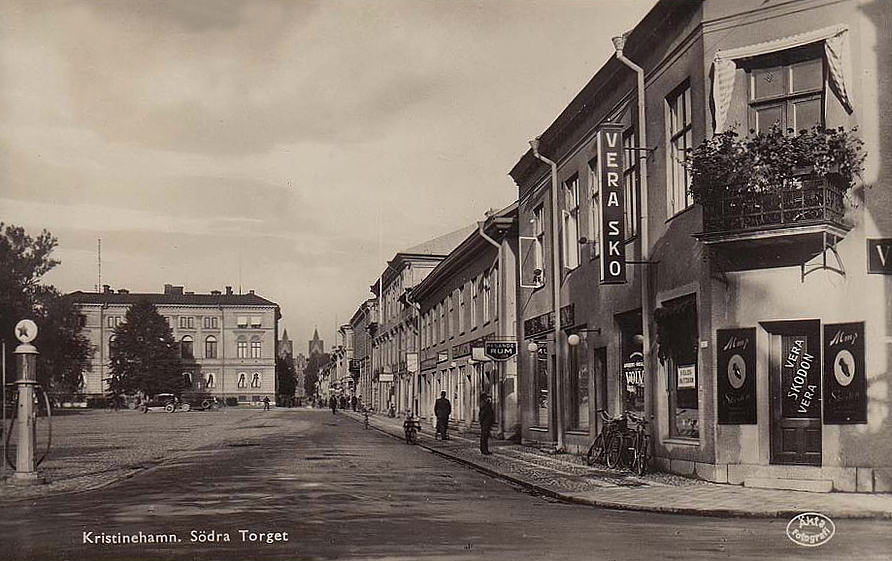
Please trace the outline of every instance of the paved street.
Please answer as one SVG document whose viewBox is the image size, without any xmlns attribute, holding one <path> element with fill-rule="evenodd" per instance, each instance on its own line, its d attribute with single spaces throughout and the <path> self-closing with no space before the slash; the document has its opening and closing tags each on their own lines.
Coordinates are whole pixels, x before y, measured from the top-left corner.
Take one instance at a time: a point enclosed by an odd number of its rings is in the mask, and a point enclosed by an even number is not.
<svg viewBox="0 0 892 561">
<path fill-rule="evenodd" d="M 364 429 L 351 418 L 324 411 L 228 412 L 224 437 L 208 439 L 143 473 L 99 489 L 4 503 L 0 527 L 1 559 L 254 559 L 458 559 L 889 559 L 892 544 L 888 521 L 838 520 L 836 537 L 817 550 L 795 546 L 784 535 L 787 519 L 714 518 L 608 510 L 559 502 L 531 494 L 419 448 L 411 447 L 378 431 Z M 137 534 L 175 536 L 176 544 L 102 544 L 102 535 Z M 192 422 L 192 414 L 140 416 L 120 415 L 118 424 Z M 193 532 L 228 534 L 230 542 L 192 542 Z M 273 543 L 242 541 L 241 529 L 272 539 L 288 539 Z"/>
</svg>

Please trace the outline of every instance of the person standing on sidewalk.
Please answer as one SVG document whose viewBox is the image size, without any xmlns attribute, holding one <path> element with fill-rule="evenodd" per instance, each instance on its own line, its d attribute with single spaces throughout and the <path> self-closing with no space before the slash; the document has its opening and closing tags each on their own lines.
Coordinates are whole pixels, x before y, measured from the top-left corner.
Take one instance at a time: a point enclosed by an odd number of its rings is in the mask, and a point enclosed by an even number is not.
<svg viewBox="0 0 892 561">
<path fill-rule="evenodd" d="M 440 397 L 436 400 L 434 410 L 435 416 L 437 420 L 436 431 L 436 437 L 444 440 L 448 440 L 448 420 L 452 410 L 450 401 L 447 399 L 445 391 L 441 391 Z"/>
<path fill-rule="evenodd" d="M 337 399 L 333 394 L 330 398 L 329 403 L 331 410 L 333 414 L 336 414 L 338 402 L 337 403 Z"/>
<path fill-rule="evenodd" d="M 481 395 L 481 401 L 479 409 L 478 418 L 481 427 L 480 444 L 480 450 L 482 454 L 487 455 L 491 454 L 488 447 L 488 443 L 492 427 L 495 423 L 495 414 L 492 406 L 491 397 L 485 393 Z"/>
<path fill-rule="evenodd" d="M 270 400 L 268 396 L 265 396 L 263 400 L 264 406 L 264 411 L 269 411 L 270 409 Z"/>
</svg>

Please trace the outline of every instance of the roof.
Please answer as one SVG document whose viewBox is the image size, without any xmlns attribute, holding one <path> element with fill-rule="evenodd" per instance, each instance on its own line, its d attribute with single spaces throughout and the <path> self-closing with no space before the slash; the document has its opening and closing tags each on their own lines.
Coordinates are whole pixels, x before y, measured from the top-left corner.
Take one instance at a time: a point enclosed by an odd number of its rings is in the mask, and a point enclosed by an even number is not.
<svg viewBox="0 0 892 561">
<path fill-rule="evenodd" d="M 108 304 L 131 305 L 141 300 L 147 300 L 153 304 L 160 305 L 240 306 L 279 306 L 275 303 L 254 293 L 244 294 L 179 294 L 145 293 L 89 292 L 75 291 L 65 296 L 74 304 Z"/>
<path fill-rule="evenodd" d="M 472 231 L 476 229 L 476 224 L 472 224 L 451 232 L 442 235 L 415 246 L 406 249 L 398 253 L 412 255 L 427 255 L 446 256 L 466 238 Z"/>
</svg>

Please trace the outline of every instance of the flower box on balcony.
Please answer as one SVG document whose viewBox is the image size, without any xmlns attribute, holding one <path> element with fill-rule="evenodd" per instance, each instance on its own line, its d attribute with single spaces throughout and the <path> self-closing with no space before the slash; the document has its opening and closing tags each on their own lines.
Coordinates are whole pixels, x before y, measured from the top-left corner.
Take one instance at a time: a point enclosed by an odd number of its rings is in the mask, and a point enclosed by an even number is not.
<svg viewBox="0 0 892 561">
<path fill-rule="evenodd" d="M 801 265 L 843 237 L 852 227 L 845 220 L 844 195 L 860 173 L 863 160 L 860 140 L 841 129 L 829 131 L 819 128 L 794 134 L 774 128 L 742 140 L 733 132 L 723 133 L 703 143 L 692 152 L 689 164 L 692 175 L 691 193 L 703 209 L 703 232 L 694 235 L 704 243 L 720 250 L 726 269 L 734 270 Z"/>
</svg>

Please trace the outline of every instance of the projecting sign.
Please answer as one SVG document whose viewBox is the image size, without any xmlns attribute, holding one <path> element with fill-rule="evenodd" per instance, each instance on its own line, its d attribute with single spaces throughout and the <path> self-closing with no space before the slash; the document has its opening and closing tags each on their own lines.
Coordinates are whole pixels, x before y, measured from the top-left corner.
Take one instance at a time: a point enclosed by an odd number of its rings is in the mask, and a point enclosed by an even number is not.
<svg viewBox="0 0 892 561">
<path fill-rule="evenodd" d="M 623 183 L 623 161 L 622 124 L 603 124 L 599 130 L 597 138 L 598 156 L 598 178 L 600 185 L 601 200 L 600 211 L 601 237 L 600 284 L 621 284 L 626 282 L 624 215 L 625 205 Z"/>
<path fill-rule="evenodd" d="M 756 349 L 755 341 L 756 337 L 755 328 L 717 330 L 717 362 L 718 420 L 720 424 L 757 424 L 755 369 Z"/>
<path fill-rule="evenodd" d="M 892 238 L 886 238 L 882 239 L 867 239 L 868 263 L 868 273 L 873 274 L 879 274 L 892 275 Z"/>
<path fill-rule="evenodd" d="M 517 354 L 517 346 L 516 342 L 503 342 L 487 341 L 485 344 L 485 354 L 492 359 L 501 361 L 506 360 Z"/>
<path fill-rule="evenodd" d="M 864 322 L 840 324 L 828 324 L 824 326 L 824 343 L 823 347 L 824 359 L 823 391 L 824 424 L 859 424 L 867 422 Z"/>
<path fill-rule="evenodd" d="M 412 352 L 406 353 L 406 358 L 407 372 L 414 373 L 418 372 L 419 366 L 419 358 L 418 353 Z"/>
</svg>

